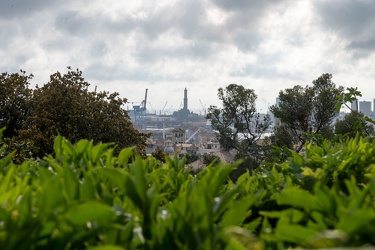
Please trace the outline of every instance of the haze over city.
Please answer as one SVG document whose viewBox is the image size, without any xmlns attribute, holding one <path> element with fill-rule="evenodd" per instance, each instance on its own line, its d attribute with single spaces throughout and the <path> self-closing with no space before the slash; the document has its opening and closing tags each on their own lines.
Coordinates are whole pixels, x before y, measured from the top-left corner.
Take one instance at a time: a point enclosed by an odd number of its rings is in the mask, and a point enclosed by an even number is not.
<svg viewBox="0 0 375 250">
<path fill-rule="evenodd" d="M 66 67 L 79 68 L 92 88 L 119 93 L 131 102 L 140 104 L 148 88 L 148 108 L 157 112 L 163 109 L 178 110 L 183 100 L 183 90 L 187 87 L 190 110 L 197 112 L 204 106 L 220 105 L 216 89 L 235 83 L 254 89 L 258 97 L 257 108 L 264 112 L 274 103 L 279 91 L 297 84 L 307 85 L 324 73 L 332 73 L 334 82 L 345 87 L 358 87 L 364 96 L 360 100 L 371 100 L 375 98 L 373 83 L 375 72 L 375 1 L 365 0 L 302 0 L 298 1 L 286 0 L 240 0 L 232 1 L 218 0 L 110 1 L 85 0 L 81 1 L 1 0 L 0 5 L 0 71 L 10 73 L 22 70 L 35 75 L 32 84 L 42 85 L 48 81 L 50 74 L 59 71 L 63 73 L 67 71 Z"/>
</svg>

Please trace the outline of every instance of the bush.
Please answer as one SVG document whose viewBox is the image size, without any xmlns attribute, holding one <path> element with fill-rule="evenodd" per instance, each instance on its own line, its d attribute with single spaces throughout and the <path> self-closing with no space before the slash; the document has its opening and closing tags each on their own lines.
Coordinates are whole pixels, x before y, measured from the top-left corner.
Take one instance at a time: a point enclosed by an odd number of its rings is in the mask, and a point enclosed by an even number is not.
<svg viewBox="0 0 375 250">
<path fill-rule="evenodd" d="M 27 160 L 20 164 L 12 162 L 13 153 L 4 154 L 5 144 L 0 148 L 0 155 L 4 155 L 0 160 L 0 245 L 6 249 L 255 249 L 316 248 L 374 245 L 375 225 L 375 179 L 374 172 L 375 156 L 372 143 L 358 137 L 341 143 L 324 142 L 322 146 L 308 145 L 304 155 L 294 153 L 284 162 L 270 166 L 270 170 L 246 172 L 234 182 L 227 178 L 240 162 L 228 165 L 209 166 L 194 176 L 184 169 L 184 160 L 166 157 L 165 164 L 152 157 L 144 159 L 134 154 L 134 148 L 128 148 L 115 155 L 112 144 L 95 144 L 85 139 L 72 144 L 63 137 L 57 136 L 54 142 L 54 156 L 48 156 L 41 160 Z"/>
</svg>

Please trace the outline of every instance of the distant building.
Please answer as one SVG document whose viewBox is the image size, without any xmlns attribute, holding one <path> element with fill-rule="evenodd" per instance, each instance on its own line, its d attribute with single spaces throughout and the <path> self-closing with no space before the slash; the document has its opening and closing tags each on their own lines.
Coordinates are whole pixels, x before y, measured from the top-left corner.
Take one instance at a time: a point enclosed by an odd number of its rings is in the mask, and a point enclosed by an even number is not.
<svg viewBox="0 0 375 250">
<path fill-rule="evenodd" d="M 177 111 L 173 112 L 173 113 L 172 117 L 176 118 L 178 120 L 197 120 L 202 119 L 202 117 L 195 113 L 191 112 L 188 108 L 188 101 L 187 92 L 187 88 L 184 89 L 183 108 Z"/>
<path fill-rule="evenodd" d="M 181 144 L 185 143 L 186 139 L 186 131 L 184 129 L 180 128 L 176 128 L 172 130 L 172 141 L 173 145 L 180 144 Z"/>
<path fill-rule="evenodd" d="M 357 98 L 356 100 L 354 100 L 351 104 L 351 108 L 350 106 L 351 110 L 355 111 L 359 111 L 358 100 Z"/>
<path fill-rule="evenodd" d="M 371 105 L 371 101 L 362 101 L 360 102 L 359 103 L 359 111 L 363 114 L 367 116 L 371 116 L 372 114 Z"/>
<path fill-rule="evenodd" d="M 166 145 L 163 151 L 171 156 L 173 156 L 175 152 L 175 150 L 173 146 L 173 143 L 169 140 L 167 140 L 166 143 Z"/>
</svg>

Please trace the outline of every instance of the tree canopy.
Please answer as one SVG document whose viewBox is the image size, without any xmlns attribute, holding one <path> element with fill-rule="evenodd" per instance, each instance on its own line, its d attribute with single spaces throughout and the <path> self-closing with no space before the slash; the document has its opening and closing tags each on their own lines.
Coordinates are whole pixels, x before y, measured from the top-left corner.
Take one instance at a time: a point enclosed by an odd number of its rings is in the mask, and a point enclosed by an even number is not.
<svg viewBox="0 0 375 250">
<path fill-rule="evenodd" d="M 363 114 L 359 112 L 355 111 L 353 111 L 348 114 L 341 120 L 337 121 L 335 125 L 335 133 L 338 134 L 345 136 L 348 136 L 349 138 L 353 138 L 358 134 L 363 137 L 366 137 L 374 134 L 374 125 L 370 123 L 366 122 L 366 121 Z"/>
<path fill-rule="evenodd" d="M 0 128 L 6 127 L 6 130 L 4 132 L 4 137 L 9 138 L 17 135 L 17 132 L 22 126 L 25 121 L 28 114 L 28 103 L 32 94 L 32 90 L 28 87 L 33 76 L 24 74 L 27 72 L 21 70 L 20 73 L 16 73 L 8 74 L 7 72 L 0 74 Z"/>
<path fill-rule="evenodd" d="M 90 84 L 84 79 L 80 70 L 73 70 L 68 67 L 68 71 L 65 75 L 58 72 L 51 75 L 49 82 L 41 87 L 37 86 L 34 90 L 19 88 L 14 88 L 14 96 L 19 96 L 22 101 L 27 103 L 25 109 L 22 113 L 22 120 L 17 116 L 16 118 L 23 122 L 22 126 L 14 127 L 18 137 L 17 140 L 30 141 L 39 149 L 34 154 L 41 157 L 53 152 L 53 140 L 59 133 L 69 140 L 75 142 L 83 138 L 91 140 L 95 143 L 104 142 L 114 142 L 117 146 L 118 150 L 125 147 L 134 146 L 142 153 L 146 144 L 147 135 L 140 132 L 134 128 L 129 117 L 127 111 L 122 107 L 126 102 L 126 98 L 120 98 L 118 93 L 88 91 Z M 23 84 L 29 78 L 18 75 L 8 80 L 12 85 L 17 86 Z M 14 104 L 9 102 L 1 103 L 1 109 Z M 30 99 L 23 99 L 27 96 L 22 92 L 31 93 Z"/>
<path fill-rule="evenodd" d="M 279 92 L 279 103 L 270 107 L 270 111 L 274 114 L 274 116 L 280 119 L 281 123 L 280 127 L 275 128 L 276 132 L 275 135 L 285 136 L 285 132 L 289 134 L 286 136 L 292 138 L 292 144 L 298 152 L 300 151 L 307 138 L 307 133 L 310 133 L 322 135 L 324 138 L 328 138 L 333 135 L 333 120 L 337 113 L 335 106 L 337 102 L 337 96 L 343 92 L 343 86 L 336 87 L 336 84 L 332 80 L 332 75 L 327 73 L 320 76 L 320 77 L 312 82 L 314 86 L 309 86 L 303 87 L 299 85 L 283 90 Z M 280 130 L 284 133 L 277 133 L 277 130 Z"/>
<path fill-rule="evenodd" d="M 263 118 L 262 119 L 256 109 L 256 103 L 257 96 L 253 89 L 246 89 L 244 86 L 235 84 L 229 84 L 225 89 L 221 88 L 218 89 L 218 96 L 222 103 L 222 108 L 215 106 L 210 106 L 206 117 L 211 120 L 212 128 L 218 131 L 219 135 L 219 140 L 221 147 L 227 150 L 231 149 L 235 149 L 243 156 L 259 156 L 258 141 L 269 127 L 271 123 L 269 115 Z"/>
</svg>

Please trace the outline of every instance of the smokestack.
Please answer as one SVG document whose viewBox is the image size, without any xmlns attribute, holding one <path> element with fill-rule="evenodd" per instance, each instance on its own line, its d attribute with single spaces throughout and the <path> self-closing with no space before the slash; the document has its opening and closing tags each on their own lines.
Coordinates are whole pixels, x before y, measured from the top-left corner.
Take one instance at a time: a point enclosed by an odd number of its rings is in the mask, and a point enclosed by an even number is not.
<svg viewBox="0 0 375 250">
<path fill-rule="evenodd" d="M 183 109 L 186 110 L 188 109 L 188 105 L 187 90 L 185 86 L 184 95 L 184 104 Z"/>
</svg>

